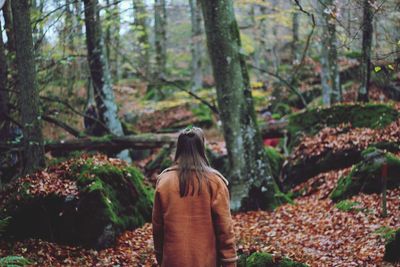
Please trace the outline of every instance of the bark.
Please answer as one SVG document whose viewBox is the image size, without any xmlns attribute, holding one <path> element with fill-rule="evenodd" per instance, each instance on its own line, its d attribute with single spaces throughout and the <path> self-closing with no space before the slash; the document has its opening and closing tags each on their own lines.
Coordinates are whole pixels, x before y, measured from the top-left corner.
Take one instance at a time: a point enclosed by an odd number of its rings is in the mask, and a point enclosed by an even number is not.
<svg viewBox="0 0 400 267">
<path fill-rule="evenodd" d="M 23 139 L 22 163 L 23 167 L 22 174 L 28 174 L 45 165 L 44 157 L 43 140 L 41 128 L 41 124 L 38 89 L 36 81 L 36 77 L 33 48 L 32 30 L 30 18 L 29 0 L 20 0 L 18 1 L 11 1 L 13 18 L 13 27 L 15 36 L 17 75 L 17 86 L 19 93 L 18 103 L 20 111 Z"/>
<path fill-rule="evenodd" d="M 84 0 L 85 12 L 86 38 L 88 54 L 88 60 L 94 91 L 98 115 L 101 122 L 107 126 L 110 132 L 117 136 L 122 136 L 124 135 L 121 122 L 120 121 L 117 114 L 117 107 L 114 96 L 108 64 L 105 54 L 101 28 L 101 24 L 97 0 Z M 123 151 L 119 156 L 123 159 L 129 162 L 131 160 L 128 154 L 128 151 Z"/>
<path fill-rule="evenodd" d="M 331 74 L 332 82 L 332 91 L 331 102 L 334 103 L 341 102 L 342 98 L 342 91 L 341 87 L 340 74 L 338 62 L 337 42 L 336 31 L 336 20 L 330 16 L 329 19 L 327 18 L 328 31 L 329 35 L 329 47 L 328 51 L 329 55 L 329 65 Z M 336 3 L 330 0 L 330 4 L 333 8 L 333 12 L 337 12 L 336 7 Z"/>
<path fill-rule="evenodd" d="M 9 115 L 8 105 L 9 101 L 9 95 L 7 89 L 7 64 L 4 44 L 2 34 L 0 34 L 0 136 L 4 136 L 3 134 L 8 132 L 8 126 L 7 118 Z M 1 22 L 0 20 L 0 29 L 2 29 Z"/>
<path fill-rule="evenodd" d="M 333 0 L 322 0 L 318 2 L 318 6 L 320 15 L 320 24 L 322 29 L 321 38 L 321 54 L 320 58 L 321 68 L 321 79 L 323 94 L 322 92 L 323 99 L 323 103 L 326 107 L 335 102 L 340 102 L 342 93 L 341 94 L 340 76 L 337 59 L 337 50 L 336 27 L 336 22 L 333 14 L 336 12 Z"/>
<path fill-rule="evenodd" d="M 299 19 L 300 17 L 300 13 L 296 11 L 293 13 L 292 22 L 292 32 L 293 36 L 292 45 L 292 54 L 293 62 L 295 62 L 295 64 L 299 64 L 301 59 L 301 54 L 299 40 L 299 31 L 300 23 Z"/>
<path fill-rule="evenodd" d="M 148 32 L 148 13 L 145 4 L 143 0 L 133 0 L 134 14 L 133 14 L 135 19 L 134 23 L 136 32 L 138 36 L 137 40 L 139 47 L 140 52 L 139 67 L 143 71 L 146 78 L 150 79 L 150 72 L 151 74 L 150 65 L 150 52 L 149 54 L 150 46 Z"/>
<path fill-rule="evenodd" d="M 267 49 L 267 44 L 266 42 L 268 38 L 267 25 L 267 21 L 265 17 L 263 17 L 260 21 L 260 49 L 259 53 L 261 58 L 260 62 L 260 66 L 263 70 L 268 68 Z M 261 15 L 266 16 L 267 14 L 267 8 L 264 6 L 260 6 L 260 11 Z"/>
<path fill-rule="evenodd" d="M 73 53 L 74 50 L 75 52 L 74 41 L 74 37 L 73 30 L 74 32 L 73 17 L 73 8 L 71 5 L 72 0 L 66 0 L 66 7 L 65 11 L 66 13 L 65 22 L 65 26 L 64 30 L 66 35 L 65 38 L 67 43 L 68 53 Z M 67 91 L 69 96 L 73 96 L 73 90 L 75 79 L 76 79 L 75 74 L 76 69 L 75 67 L 76 63 L 76 59 L 73 57 L 71 61 L 66 65 L 67 71 L 66 69 L 67 79 Z"/>
<path fill-rule="evenodd" d="M 107 61 L 109 62 L 111 69 L 111 51 L 110 47 L 111 41 L 111 24 L 109 20 L 111 19 L 110 4 L 110 0 L 106 0 L 106 4 L 107 8 L 105 9 L 106 25 L 104 41 L 105 44 Z"/>
<path fill-rule="evenodd" d="M 192 57 L 191 61 L 192 83 L 192 91 L 196 91 L 198 89 L 202 87 L 202 81 L 203 77 L 202 72 L 202 44 L 201 13 L 201 8 L 198 0 L 189 0 L 191 16 L 192 33 L 191 40 L 191 51 Z"/>
<path fill-rule="evenodd" d="M 113 40 L 114 38 L 114 51 L 119 51 L 120 47 L 120 26 L 121 28 L 120 22 L 121 24 L 120 19 L 119 0 L 113 0 L 113 6 L 114 4 L 113 13 L 113 17 L 115 22 L 114 29 Z M 114 58 L 114 68 L 113 72 L 114 78 L 115 81 L 119 81 L 121 78 L 120 64 L 120 60 L 119 53 L 115 52 L 113 56 Z"/>
<path fill-rule="evenodd" d="M 358 101 L 367 102 L 369 101 L 368 93 L 369 91 L 369 86 L 371 74 L 371 53 L 373 30 L 373 13 L 371 5 L 369 0 L 363 0 L 363 23 L 362 27 L 363 31 L 362 48 L 361 73 L 361 85 L 359 89 L 358 97 Z"/>
<path fill-rule="evenodd" d="M 240 36 L 234 13 L 232 0 L 201 0 L 209 53 L 212 64 L 217 90 L 217 97 L 225 140 L 227 146 L 230 169 L 231 193 L 231 209 L 238 210 L 245 205 L 249 208 L 272 208 L 275 203 L 275 192 L 271 169 L 267 158 L 264 152 L 261 135 L 257 125 L 248 73 L 244 58 L 240 51 Z M 260 192 L 262 187 L 268 201 L 259 204 L 254 197 Z M 254 195 L 248 194 L 255 191 Z"/>
<path fill-rule="evenodd" d="M 166 4 L 165 0 L 155 0 L 154 13 L 155 11 L 155 38 L 156 60 L 156 78 L 165 73 L 166 67 L 166 57 L 167 59 L 166 50 L 166 28 L 167 24 L 166 9 Z"/>
</svg>

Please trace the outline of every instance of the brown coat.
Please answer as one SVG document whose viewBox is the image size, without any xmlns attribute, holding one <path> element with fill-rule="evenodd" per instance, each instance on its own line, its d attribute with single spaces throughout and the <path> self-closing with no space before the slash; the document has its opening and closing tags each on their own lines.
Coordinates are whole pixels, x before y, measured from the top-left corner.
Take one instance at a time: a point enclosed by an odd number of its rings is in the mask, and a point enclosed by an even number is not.
<svg viewBox="0 0 400 267">
<path fill-rule="evenodd" d="M 176 166 L 164 171 L 159 177 L 157 184 L 152 218 L 154 246 L 158 262 L 161 266 L 168 267 L 213 267 L 222 265 L 225 266 L 236 266 L 237 257 L 236 252 L 232 220 L 229 205 L 229 193 L 227 187 L 227 181 L 217 171 L 208 178 L 209 182 L 203 181 L 200 195 L 197 194 L 184 197 L 180 197 L 179 190 L 179 183 Z"/>
</svg>

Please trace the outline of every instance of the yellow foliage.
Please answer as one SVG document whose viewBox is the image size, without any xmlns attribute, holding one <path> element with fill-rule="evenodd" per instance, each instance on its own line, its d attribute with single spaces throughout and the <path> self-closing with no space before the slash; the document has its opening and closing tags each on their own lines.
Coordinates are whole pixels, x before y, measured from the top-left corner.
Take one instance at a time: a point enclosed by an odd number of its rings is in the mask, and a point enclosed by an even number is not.
<svg viewBox="0 0 400 267">
<path fill-rule="evenodd" d="M 255 49 L 252 38 L 245 34 L 241 32 L 240 35 L 242 46 L 242 48 L 246 54 L 250 54 L 254 53 Z"/>
</svg>

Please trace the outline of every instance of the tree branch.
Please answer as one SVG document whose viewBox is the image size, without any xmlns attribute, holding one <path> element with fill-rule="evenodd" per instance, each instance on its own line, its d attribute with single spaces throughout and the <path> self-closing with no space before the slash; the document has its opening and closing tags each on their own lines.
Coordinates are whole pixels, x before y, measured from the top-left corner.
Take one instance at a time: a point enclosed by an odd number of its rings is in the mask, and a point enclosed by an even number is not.
<svg viewBox="0 0 400 267">
<path fill-rule="evenodd" d="M 167 80 L 166 78 L 162 77 L 161 76 L 160 80 L 168 84 L 174 85 L 174 86 L 183 91 L 187 93 L 191 96 L 198 100 L 202 103 L 209 107 L 212 112 L 218 115 L 219 115 L 219 113 L 218 108 L 214 105 L 210 103 L 193 92 L 185 88 L 175 81 Z"/>
<path fill-rule="evenodd" d="M 72 135 L 78 138 L 83 137 L 85 134 L 77 129 L 67 124 L 66 123 L 55 118 L 50 116 L 45 115 L 41 118 L 46 121 L 55 125 L 63 129 Z"/>
</svg>

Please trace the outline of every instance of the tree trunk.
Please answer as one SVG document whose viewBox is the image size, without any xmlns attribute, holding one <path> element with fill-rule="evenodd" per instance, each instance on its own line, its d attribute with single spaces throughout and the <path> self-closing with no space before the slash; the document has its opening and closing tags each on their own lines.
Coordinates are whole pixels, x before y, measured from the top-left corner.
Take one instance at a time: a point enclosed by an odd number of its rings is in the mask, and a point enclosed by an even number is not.
<svg viewBox="0 0 400 267">
<path fill-rule="evenodd" d="M 201 0 L 209 53 L 212 64 L 217 90 L 217 97 L 228 155 L 230 167 L 231 195 L 231 209 L 236 210 L 243 208 L 272 208 L 275 204 L 275 189 L 270 166 L 263 149 L 262 139 L 257 124 L 248 73 L 244 57 L 240 52 L 241 42 L 238 28 L 234 13 L 232 0 Z M 262 191 L 267 199 L 262 203 L 258 202 L 257 197 Z"/>
<path fill-rule="evenodd" d="M 139 61 L 139 68 L 144 72 L 144 76 L 148 79 L 150 79 L 150 75 L 151 71 L 150 66 L 150 56 L 149 49 L 150 51 L 150 46 L 148 34 L 148 13 L 145 4 L 143 0 L 133 0 L 134 14 L 135 21 L 134 22 L 135 27 L 135 31 L 137 35 L 137 40 L 139 47 L 140 58 Z"/>
<path fill-rule="evenodd" d="M 21 0 L 17 1 L 11 1 L 12 6 L 13 22 L 15 38 L 17 71 L 17 87 L 19 91 L 19 105 L 23 137 L 22 163 L 23 167 L 22 174 L 28 174 L 45 165 L 40 113 L 38 88 L 37 87 L 33 48 L 32 30 L 30 18 L 29 0 Z"/>
<path fill-rule="evenodd" d="M 6 59 L 5 48 L 2 34 L 0 34 L 0 136 L 5 136 L 4 134 L 8 132 L 8 125 L 7 118 L 9 115 L 8 105 L 9 101 L 8 93 L 7 88 L 7 63 Z M 1 20 L 0 23 L 0 29 L 2 28 L 1 25 Z"/>
<path fill-rule="evenodd" d="M 322 98 L 324 106 L 329 106 L 332 102 L 331 96 L 332 92 L 333 79 L 331 70 L 330 61 L 330 49 L 332 44 L 330 43 L 331 39 L 330 38 L 329 23 L 331 14 L 326 12 L 327 6 L 333 0 L 322 0 L 317 3 L 318 6 L 319 20 L 321 27 L 321 40 L 320 51 L 321 55 L 320 56 L 321 72 Z"/>
<path fill-rule="evenodd" d="M 371 72 L 371 53 L 373 30 L 373 14 L 372 7 L 369 0 L 363 0 L 363 23 L 362 28 L 363 32 L 362 47 L 362 57 L 360 69 L 361 69 L 361 85 L 359 89 L 358 97 L 358 101 L 367 102 L 369 101 L 368 93 L 369 91 L 369 87 Z"/>
<path fill-rule="evenodd" d="M 260 27 L 259 25 L 260 31 L 260 43 L 259 54 L 261 58 L 260 62 L 259 64 L 262 69 L 267 70 L 268 68 L 267 48 L 268 33 L 267 30 L 267 19 L 264 17 L 267 16 L 267 9 L 263 4 L 260 8 L 260 12 L 263 17 L 260 21 Z"/>
<path fill-rule="evenodd" d="M 191 16 L 192 33 L 191 40 L 191 51 L 192 57 L 191 61 L 192 83 L 192 91 L 196 91 L 198 89 L 202 87 L 202 81 L 203 77 L 202 72 L 202 41 L 201 16 L 201 12 L 198 0 L 189 0 Z"/>
<path fill-rule="evenodd" d="M 336 31 L 336 20 L 331 13 L 330 15 L 326 15 L 326 21 L 328 26 L 329 40 L 329 45 L 328 49 L 329 57 L 329 65 L 331 74 L 332 82 L 332 91 L 331 102 L 336 103 L 341 102 L 342 98 L 342 93 L 340 77 L 340 72 L 338 62 L 337 42 Z M 329 0 L 329 5 L 334 8 L 332 11 L 335 15 L 337 12 L 337 7 L 334 1 Z"/>
<path fill-rule="evenodd" d="M 166 5 L 165 0 L 155 0 L 155 5 L 154 9 L 155 15 L 155 38 L 156 60 L 156 76 L 160 75 L 165 74 L 166 66 L 166 61 L 167 57 L 166 52 L 166 28 L 167 24 L 166 9 Z"/>
<path fill-rule="evenodd" d="M 101 25 L 97 0 L 84 0 L 85 12 L 86 38 L 88 54 L 88 60 L 95 96 L 95 100 L 99 119 L 108 127 L 109 131 L 117 136 L 122 136 L 124 135 L 121 122 L 120 121 L 117 114 L 117 106 L 115 102 L 111 81 L 110 73 L 104 50 L 104 45 L 102 37 Z M 130 162 L 131 160 L 129 156 L 128 151 L 124 150 L 119 155 L 120 158 Z"/>
<path fill-rule="evenodd" d="M 107 8 L 105 10 L 105 15 L 106 25 L 104 41 L 106 49 L 105 48 L 106 52 L 107 61 L 109 64 L 111 70 L 111 53 L 110 49 L 111 39 L 111 22 L 110 24 L 111 16 L 111 12 L 113 11 L 110 11 L 111 7 L 110 6 L 110 0 L 106 0 L 106 4 Z"/>
<path fill-rule="evenodd" d="M 66 0 L 66 6 L 65 13 L 66 11 L 65 22 L 65 28 L 64 28 L 68 51 L 67 51 L 69 55 L 75 51 L 74 42 L 74 36 L 73 32 L 75 29 L 74 30 L 73 18 L 74 14 L 73 13 L 73 6 L 71 6 L 71 0 Z M 76 78 L 75 75 L 76 67 L 75 69 L 76 61 L 72 56 L 72 60 L 67 62 L 69 63 L 66 65 L 67 83 L 67 91 L 69 96 L 72 96 L 73 94 L 74 83 Z"/>
<path fill-rule="evenodd" d="M 114 79 L 117 83 L 121 78 L 120 65 L 120 60 L 119 53 L 115 51 L 119 51 L 120 47 L 120 19 L 119 0 L 113 0 L 113 6 L 114 4 L 113 13 L 114 22 L 115 24 L 113 33 L 114 47 L 114 56 L 113 54 L 114 60 L 114 72 L 113 70 Z"/>
<path fill-rule="evenodd" d="M 300 20 L 300 14 L 298 11 L 294 11 L 292 19 L 292 32 L 293 36 L 292 45 L 292 60 L 296 65 L 300 64 L 301 56 L 300 46 L 299 41 L 299 31 L 300 23 L 299 18 Z"/>
</svg>

